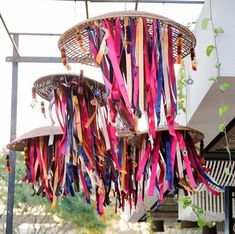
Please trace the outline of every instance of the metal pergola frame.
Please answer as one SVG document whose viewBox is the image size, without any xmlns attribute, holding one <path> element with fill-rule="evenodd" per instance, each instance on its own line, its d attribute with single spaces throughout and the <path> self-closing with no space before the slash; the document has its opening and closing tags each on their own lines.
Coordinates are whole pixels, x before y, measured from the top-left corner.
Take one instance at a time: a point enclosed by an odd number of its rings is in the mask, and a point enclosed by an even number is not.
<svg viewBox="0 0 235 234">
<path fill-rule="evenodd" d="M 234 195 L 235 191 L 235 187 L 225 187 L 224 205 L 225 221 L 225 234 L 232 234 L 233 232 L 233 200 L 235 197 Z"/>
<path fill-rule="evenodd" d="M 106 2 L 113 3 L 135 3 L 135 9 L 137 12 L 138 8 L 138 3 L 154 3 L 171 4 L 204 4 L 205 1 L 203 0 L 89 0 L 89 2 L 98 3 Z M 89 13 L 88 0 L 56 0 L 59 1 L 68 1 L 79 2 L 79 1 L 83 2 L 83 1 L 85 2 L 86 16 L 87 20 L 89 17 Z"/>
<path fill-rule="evenodd" d="M 25 33 L 9 33 L 9 36 L 13 35 L 13 56 L 6 56 L 6 62 L 12 62 L 12 83 L 11 106 L 11 114 L 10 137 L 10 142 L 16 138 L 17 120 L 17 111 L 18 89 L 18 64 L 22 62 L 39 63 L 60 63 L 62 58 L 56 57 L 44 57 L 20 56 L 20 55 L 17 49 L 19 45 L 19 35 L 40 36 L 58 36 L 58 34 L 47 34 L 39 33 L 35 34 Z M 15 151 L 10 151 L 9 153 L 10 167 L 12 168 L 12 172 L 8 176 L 8 194 L 7 205 L 6 228 L 6 234 L 13 234 L 13 213 L 14 201 L 15 167 L 15 161 L 16 155 Z"/>
<path fill-rule="evenodd" d="M 5 60 L 7 62 L 12 62 L 12 77 L 11 108 L 11 113 L 10 136 L 10 142 L 16 138 L 17 122 L 17 112 L 18 90 L 18 64 L 23 62 L 36 63 L 61 63 L 61 57 L 50 57 L 28 56 L 21 56 L 18 49 L 19 45 L 19 37 L 23 35 L 24 36 L 60 36 L 61 34 L 36 33 L 11 33 L 8 29 L 4 20 L 0 13 L 0 19 L 10 39 L 13 46 L 13 52 L 12 56 L 7 56 Z M 15 179 L 15 163 L 16 155 L 15 151 L 10 151 L 9 154 L 10 168 L 11 166 L 12 172 L 8 176 L 7 212 L 6 219 L 6 234 L 13 234 L 13 215 L 14 201 Z M 73 61 L 69 60 L 70 63 L 73 63 Z"/>
<path fill-rule="evenodd" d="M 19 44 L 19 37 L 23 35 L 24 36 L 60 36 L 60 34 L 36 33 L 11 33 L 8 29 L 1 14 L 0 13 L 0 18 L 9 37 L 13 46 L 13 52 L 12 56 L 6 56 L 6 62 L 12 62 L 12 83 L 11 106 L 11 114 L 10 137 L 10 142 L 16 138 L 17 120 L 17 111 L 18 89 L 18 63 L 61 63 L 61 57 L 50 57 L 28 56 L 21 56 L 18 50 Z M 12 169 L 12 173 L 9 173 L 8 180 L 8 196 L 7 205 L 6 228 L 6 234 L 13 234 L 13 213 L 14 201 L 15 167 L 15 163 L 14 165 L 16 155 L 14 151 L 10 151 L 10 165 Z M 190 0 L 132 0 L 79 0 L 85 2 L 86 13 L 86 17 L 89 18 L 88 2 L 111 2 L 109 3 L 116 2 L 135 3 L 135 10 L 138 10 L 138 3 L 159 3 L 166 4 L 170 3 L 181 4 L 203 4 L 205 1 L 195 0 L 196 1 Z M 226 222 L 226 227 L 230 228 L 231 220 L 230 221 L 231 213 L 230 215 L 231 209 L 228 209 L 228 215 L 226 212 L 226 217 L 230 219 Z M 229 206 L 231 199 L 229 191 L 227 203 L 227 207 Z M 76 2 L 78 0 L 62 0 L 65 1 L 72 1 Z M 72 63 L 71 59 L 69 62 Z"/>
</svg>

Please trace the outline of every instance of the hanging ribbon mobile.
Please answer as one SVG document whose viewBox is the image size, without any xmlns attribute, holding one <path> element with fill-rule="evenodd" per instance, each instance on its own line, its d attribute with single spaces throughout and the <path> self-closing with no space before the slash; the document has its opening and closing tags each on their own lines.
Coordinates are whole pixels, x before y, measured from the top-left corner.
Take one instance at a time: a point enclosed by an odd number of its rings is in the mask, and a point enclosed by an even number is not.
<svg viewBox="0 0 235 234">
<path fill-rule="evenodd" d="M 176 137 L 171 136 L 167 127 L 161 127 L 156 134 L 157 136 L 152 149 L 146 133 L 134 136 L 119 136 L 118 144 L 119 144 L 118 160 L 121 170 L 117 171 L 114 165 L 110 160 L 109 155 L 100 160 L 98 155 L 96 158 L 96 169 L 89 170 L 88 163 L 89 159 L 84 152 L 78 151 L 63 152 L 62 144 L 63 140 L 63 132 L 60 127 L 52 126 L 39 128 L 24 134 L 7 145 L 7 149 L 18 151 L 24 151 L 24 159 L 26 167 L 26 175 L 22 181 L 32 184 L 35 194 L 44 196 L 45 194 L 51 200 L 53 208 L 55 206 L 57 197 L 68 196 L 74 196 L 76 192 L 83 191 L 89 204 L 92 192 L 96 194 L 95 199 L 98 214 L 102 216 L 104 213 L 104 207 L 110 203 L 109 193 L 111 190 L 116 200 L 115 213 L 119 207 L 125 210 L 125 205 L 129 203 L 130 209 L 136 208 L 138 202 L 143 202 L 146 195 L 151 196 L 158 194 L 160 203 L 164 198 L 164 193 L 168 191 L 176 192 L 178 188 L 183 188 L 186 192 L 191 193 L 201 183 L 205 185 L 213 194 L 219 194 L 215 188 L 224 189 L 206 174 L 209 169 L 203 167 L 203 148 L 198 153 L 195 147 L 196 143 L 201 142 L 200 146 L 203 146 L 203 134 L 190 128 L 181 126 L 175 126 Z M 53 141 L 49 140 L 52 132 L 54 136 Z"/>
<path fill-rule="evenodd" d="M 135 207 L 136 209 L 138 202 L 144 202 L 146 196 L 158 196 L 160 203 L 163 201 L 165 193 L 170 191 L 176 194 L 179 188 L 184 189 L 186 193 L 192 193 L 197 188 L 199 184 L 204 184 L 211 193 L 218 195 L 223 186 L 218 185 L 207 173 L 209 169 L 204 167 L 203 149 L 201 148 L 199 153 L 196 149 L 195 144 L 200 142 L 200 147 L 203 147 L 203 140 L 204 136 L 202 133 L 191 128 L 178 125 L 174 127 L 175 131 L 175 136 L 172 136 L 167 126 L 161 126 L 156 134 L 153 146 L 152 145 L 148 138 L 148 133 L 143 133 L 130 137 L 120 137 L 119 142 L 120 151 L 119 152 L 119 162 L 123 172 L 127 171 L 129 173 L 120 173 L 120 188 L 122 192 L 120 201 L 122 201 L 121 205 L 124 210 L 125 202 Z"/>
<path fill-rule="evenodd" d="M 174 119 L 177 111 L 176 90 L 176 83 L 174 71 L 174 63 L 180 63 L 185 56 L 189 54 L 195 46 L 196 42 L 194 35 L 185 27 L 167 18 L 157 15 L 145 12 L 137 11 L 126 11 L 122 12 L 113 12 L 89 19 L 78 24 L 66 31 L 59 39 L 58 46 L 60 50 L 64 50 L 67 57 L 77 62 L 91 65 L 100 66 L 103 73 L 104 81 L 108 91 L 107 95 L 111 120 L 115 124 L 117 115 L 131 131 L 138 132 L 138 119 L 142 116 L 147 119 L 149 136 L 155 138 L 157 128 L 161 121 L 161 117 L 165 116 L 163 123 L 167 123 L 170 130 L 171 135 L 174 135 Z M 77 34 L 79 34 L 79 44 L 77 41 Z M 164 108 L 164 114 L 160 111 Z M 91 58 L 93 58 L 93 63 L 91 64 Z"/>
<path fill-rule="evenodd" d="M 85 176 L 81 172 L 81 170 L 85 170 L 89 174 L 94 175 L 90 178 L 94 180 L 96 188 L 97 208 L 99 214 L 102 215 L 103 211 L 103 206 L 109 203 L 109 196 L 112 180 L 114 183 L 117 181 L 116 170 L 120 170 L 118 159 L 118 143 L 116 129 L 108 122 L 107 100 L 104 85 L 94 80 L 88 78 L 83 75 L 83 70 L 80 75 L 74 74 L 58 74 L 50 75 L 40 78 L 34 82 L 34 88 L 39 95 L 50 102 L 49 107 L 49 115 L 52 119 L 52 124 L 55 122 L 52 117 L 52 107 L 55 107 L 56 118 L 62 130 L 63 134 L 59 147 L 60 154 L 65 156 L 65 160 L 64 164 L 80 167 L 80 177 L 87 200 L 89 200 L 90 194 Z M 60 170 L 58 172 L 62 178 L 64 172 Z"/>
<path fill-rule="evenodd" d="M 62 151 L 61 144 L 63 137 L 63 133 L 60 127 L 56 126 L 48 126 L 35 129 L 22 135 L 7 145 L 7 148 L 11 150 L 24 152 L 24 159 L 26 167 L 26 175 L 23 179 L 23 182 L 27 182 L 31 184 L 36 195 L 47 196 L 52 203 L 53 208 L 56 204 L 57 197 L 68 196 L 75 196 L 76 192 L 84 191 L 88 204 L 90 201 L 90 197 L 92 186 L 90 171 L 86 170 L 86 164 L 85 160 L 81 160 L 75 155 L 70 155 Z M 49 140 L 52 130 L 54 136 L 52 141 Z"/>
</svg>

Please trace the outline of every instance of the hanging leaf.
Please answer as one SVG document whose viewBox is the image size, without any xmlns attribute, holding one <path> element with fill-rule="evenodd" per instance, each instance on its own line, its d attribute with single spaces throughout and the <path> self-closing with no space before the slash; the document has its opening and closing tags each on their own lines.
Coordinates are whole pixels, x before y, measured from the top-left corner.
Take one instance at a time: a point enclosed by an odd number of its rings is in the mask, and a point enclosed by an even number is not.
<svg viewBox="0 0 235 234">
<path fill-rule="evenodd" d="M 223 123 L 222 122 L 219 126 L 219 130 L 220 132 L 224 132 L 225 128 L 225 124 Z"/>
<path fill-rule="evenodd" d="M 208 79 L 211 81 L 213 81 L 218 83 L 218 77 L 213 76 Z"/>
<path fill-rule="evenodd" d="M 182 198 L 180 199 L 182 200 L 180 200 L 182 204 L 183 208 L 184 209 L 191 205 L 191 201 L 190 197 L 186 196 Z"/>
<path fill-rule="evenodd" d="M 179 108 L 182 108 L 184 104 L 184 100 L 180 100 L 178 103 Z"/>
<path fill-rule="evenodd" d="M 210 19 L 208 18 L 204 18 L 203 20 L 202 18 L 201 25 L 202 29 L 205 30 L 207 29 L 208 25 Z"/>
<path fill-rule="evenodd" d="M 228 109 L 229 109 L 229 106 L 225 105 L 221 106 L 219 109 L 219 114 L 221 118 Z"/>
<path fill-rule="evenodd" d="M 224 33 L 224 29 L 221 27 L 216 28 L 214 29 L 214 33 L 217 35 L 218 34 L 223 34 Z"/>
<path fill-rule="evenodd" d="M 201 228 L 202 228 L 206 225 L 205 224 L 202 218 L 199 218 L 197 222 L 198 226 Z"/>
<path fill-rule="evenodd" d="M 215 65 L 215 68 L 218 68 L 216 69 L 220 68 L 221 64 L 221 63 L 217 61 Z"/>
<path fill-rule="evenodd" d="M 220 91 L 224 92 L 225 91 L 229 88 L 230 88 L 230 84 L 226 82 L 224 83 L 220 86 Z"/>
<path fill-rule="evenodd" d="M 205 214 L 205 213 L 204 209 L 198 206 L 194 206 L 196 210 L 196 213 L 201 216 L 204 216 Z"/>
<path fill-rule="evenodd" d="M 229 170 L 229 168 L 227 166 L 224 170 L 224 174 L 228 176 L 230 175 Z"/>
<path fill-rule="evenodd" d="M 213 45 L 209 45 L 206 49 L 206 55 L 209 57 L 214 49 L 215 49 L 215 46 Z"/>
<path fill-rule="evenodd" d="M 216 224 L 214 221 L 208 221 L 210 222 L 206 222 L 206 226 L 208 226 L 210 228 L 214 227 Z"/>
</svg>

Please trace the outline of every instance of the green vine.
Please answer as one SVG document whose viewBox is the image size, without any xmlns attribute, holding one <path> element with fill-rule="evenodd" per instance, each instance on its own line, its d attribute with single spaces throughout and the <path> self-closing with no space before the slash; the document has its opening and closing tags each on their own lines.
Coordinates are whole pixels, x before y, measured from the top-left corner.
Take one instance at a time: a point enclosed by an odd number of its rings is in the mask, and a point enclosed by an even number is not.
<svg viewBox="0 0 235 234">
<path fill-rule="evenodd" d="M 192 211 L 196 214 L 197 218 L 198 218 L 197 223 L 200 228 L 207 226 L 210 228 L 214 226 L 215 226 L 215 222 L 210 221 L 206 222 L 204 220 L 205 215 L 206 217 L 206 212 L 200 207 L 193 204 L 191 198 L 188 196 L 186 196 L 182 198 L 178 201 L 182 204 L 183 209 L 186 209 L 187 207 L 191 207 Z"/>
<path fill-rule="evenodd" d="M 224 92 L 230 88 L 230 84 L 226 82 L 221 82 L 220 78 L 221 76 L 221 62 L 219 56 L 217 44 L 217 37 L 222 35 L 224 33 L 224 29 L 220 26 L 216 27 L 215 26 L 213 19 L 212 12 L 212 0 L 210 0 L 209 3 L 209 18 L 203 18 L 201 22 L 201 26 L 203 30 L 206 30 L 210 22 L 212 27 L 213 32 L 213 36 L 214 44 L 212 45 L 208 45 L 206 49 L 206 54 L 209 58 L 213 52 L 214 50 L 216 57 L 216 61 L 215 65 L 214 65 L 217 70 L 217 72 L 216 76 L 210 76 L 209 80 L 217 84 L 221 94 L 221 103 L 219 108 L 218 109 L 218 113 L 221 118 L 221 122 L 218 127 L 219 131 L 225 133 L 226 149 L 229 155 L 230 163 L 231 161 L 231 154 L 225 124 L 225 114 L 226 112 L 229 108 L 229 106 L 224 104 Z M 226 175 L 229 170 L 226 167 L 225 171 Z"/>
<path fill-rule="evenodd" d="M 150 198 L 148 197 L 146 197 L 145 204 L 145 210 L 147 217 L 147 221 L 149 224 L 149 234 L 153 234 L 153 223 L 154 221 L 151 208 Z"/>
<path fill-rule="evenodd" d="M 179 79 L 177 81 L 177 86 L 178 102 L 178 109 L 184 111 L 182 112 L 186 113 L 185 103 L 185 99 L 186 97 L 184 93 L 184 90 L 187 84 L 187 82 L 185 78 L 185 67 L 184 62 L 182 62 L 179 69 Z"/>
<path fill-rule="evenodd" d="M 198 21 L 190 21 L 192 22 L 188 22 L 186 26 L 188 29 L 192 31 L 192 28 L 194 28 L 197 22 Z"/>
<path fill-rule="evenodd" d="M 151 209 L 147 210 L 146 214 L 147 212 L 147 221 L 150 225 L 150 227 L 149 234 L 153 234 L 153 221 L 154 221 Z"/>
</svg>

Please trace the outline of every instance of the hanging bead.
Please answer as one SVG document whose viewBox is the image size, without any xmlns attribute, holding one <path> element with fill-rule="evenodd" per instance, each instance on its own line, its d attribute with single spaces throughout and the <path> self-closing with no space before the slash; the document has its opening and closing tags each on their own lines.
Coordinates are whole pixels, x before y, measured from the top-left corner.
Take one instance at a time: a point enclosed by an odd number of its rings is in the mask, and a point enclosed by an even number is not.
<svg viewBox="0 0 235 234">
<path fill-rule="evenodd" d="M 205 165 L 204 151 L 204 142 L 202 139 L 200 142 L 200 160 L 202 165 Z"/>
<path fill-rule="evenodd" d="M 84 72 L 81 68 L 80 73 L 80 77 L 79 77 L 81 81 L 84 77 Z"/>
<path fill-rule="evenodd" d="M 71 70 L 71 67 L 69 66 L 67 56 L 64 48 L 62 48 L 61 51 L 61 59 L 63 64 L 66 68 L 67 70 Z"/>
<path fill-rule="evenodd" d="M 83 43 L 82 34 L 79 32 L 77 32 L 76 36 L 76 40 L 79 46 L 83 51 L 84 52 L 86 52 L 87 51 L 85 47 L 83 47 Z"/>
<path fill-rule="evenodd" d="M 115 145 L 114 150 L 115 154 L 118 154 L 119 152 L 119 148 L 116 146 Z"/>
<path fill-rule="evenodd" d="M 99 89 L 95 89 L 94 94 L 96 97 L 100 97 L 101 95 L 101 90 Z"/>
<path fill-rule="evenodd" d="M 187 149 L 183 150 L 182 154 L 184 155 L 182 156 L 187 156 L 188 154 L 187 150 L 185 150 Z"/>
<path fill-rule="evenodd" d="M 36 88 L 34 87 L 32 87 L 32 99 L 36 100 Z"/>
<path fill-rule="evenodd" d="M 109 51 L 108 47 L 106 46 L 104 51 L 104 55 L 107 55 Z"/>
<path fill-rule="evenodd" d="M 178 33 L 177 46 L 177 53 L 176 64 L 181 64 L 182 62 L 182 50 L 183 38 L 181 32 L 179 35 Z"/>
<path fill-rule="evenodd" d="M 127 25 L 125 28 L 125 45 L 127 49 L 127 53 L 130 54 L 130 48 L 132 44 L 131 29 L 130 25 Z"/>
<path fill-rule="evenodd" d="M 37 102 L 36 95 L 36 87 L 32 87 L 32 101 L 30 105 L 33 109 L 36 105 L 38 101 Z"/>
<path fill-rule="evenodd" d="M 6 158 L 6 166 L 8 173 L 11 173 L 12 172 L 12 168 L 10 166 L 10 157 L 7 153 Z"/>
<path fill-rule="evenodd" d="M 188 86 L 189 85 L 192 85 L 193 84 L 193 80 L 190 76 L 187 81 Z"/>
<path fill-rule="evenodd" d="M 44 116 L 45 119 L 46 117 L 45 110 L 45 106 L 44 101 L 41 101 L 41 111 Z"/>
<path fill-rule="evenodd" d="M 191 54 L 191 60 L 192 70 L 197 71 L 197 62 L 195 56 L 195 52 L 194 48 L 191 48 L 191 52 L 190 50 Z"/>
<path fill-rule="evenodd" d="M 78 95 L 83 95 L 83 87 L 82 86 L 78 86 L 78 90 L 76 91 L 78 91 Z"/>
<path fill-rule="evenodd" d="M 107 95 L 106 92 L 102 91 L 102 98 L 106 103 L 107 99 Z"/>
<path fill-rule="evenodd" d="M 100 89 L 98 88 L 97 88 L 93 91 L 94 93 L 94 95 L 99 103 L 102 103 L 103 99 L 102 101 L 102 94 L 101 96 L 102 93 Z"/>
<path fill-rule="evenodd" d="M 28 164 L 29 156 L 28 152 L 28 148 L 26 145 L 24 148 L 24 158 L 25 164 Z"/>
<path fill-rule="evenodd" d="M 90 101 L 91 105 L 96 106 L 97 104 L 97 100 L 95 98 Z"/>
</svg>

